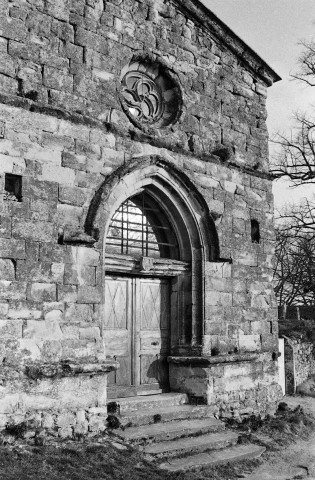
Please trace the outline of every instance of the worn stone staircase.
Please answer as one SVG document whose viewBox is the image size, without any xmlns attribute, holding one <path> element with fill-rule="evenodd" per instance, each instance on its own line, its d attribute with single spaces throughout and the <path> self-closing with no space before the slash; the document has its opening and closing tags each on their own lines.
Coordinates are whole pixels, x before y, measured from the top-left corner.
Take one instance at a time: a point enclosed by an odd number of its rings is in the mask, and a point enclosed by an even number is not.
<svg viewBox="0 0 315 480">
<path fill-rule="evenodd" d="M 181 471 L 194 470 L 199 468 L 247 459 L 258 458 L 266 448 L 255 445 L 244 445 L 238 444 L 238 435 L 234 432 L 225 429 L 224 423 L 214 418 L 211 409 L 206 406 L 197 406 L 189 405 L 187 395 L 177 393 L 168 393 L 164 394 L 114 399 L 119 409 L 119 419 L 125 430 L 116 430 L 117 434 L 121 439 L 138 447 L 145 454 L 148 459 L 156 459 L 160 464 L 160 468 L 171 471 Z"/>
</svg>

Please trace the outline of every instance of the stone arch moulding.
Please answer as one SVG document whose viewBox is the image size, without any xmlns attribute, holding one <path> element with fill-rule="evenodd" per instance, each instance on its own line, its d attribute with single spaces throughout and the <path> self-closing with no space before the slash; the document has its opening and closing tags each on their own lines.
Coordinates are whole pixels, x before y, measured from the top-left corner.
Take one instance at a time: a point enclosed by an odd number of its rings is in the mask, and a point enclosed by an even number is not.
<svg viewBox="0 0 315 480">
<path fill-rule="evenodd" d="M 176 314 L 177 320 L 177 340 L 175 345 L 173 340 L 171 354 L 200 354 L 204 327 L 204 262 L 219 260 L 219 245 L 215 225 L 205 201 L 189 178 L 175 166 L 161 157 L 152 155 L 133 159 L 126 165 L 121 166 L 108 176 L 96 192 L 90 205 L 85 224 L 85 232 L 91 236 L 98 232 L 98 243 L 102 250 L 103 280 L 107 271 L 114 268 L 108 264 L 108 256 L 106 252 L 106 238 L 109 226 L 113 215 L 123 202 L 129 198 L 144 191 L 152 197 L 167 214 L 176 234 L 178 239 L 181 261 L 189 266 L 188 270 L 177 283 L 182 289 L 177 299 L 178 309 Z"/>
</svg>

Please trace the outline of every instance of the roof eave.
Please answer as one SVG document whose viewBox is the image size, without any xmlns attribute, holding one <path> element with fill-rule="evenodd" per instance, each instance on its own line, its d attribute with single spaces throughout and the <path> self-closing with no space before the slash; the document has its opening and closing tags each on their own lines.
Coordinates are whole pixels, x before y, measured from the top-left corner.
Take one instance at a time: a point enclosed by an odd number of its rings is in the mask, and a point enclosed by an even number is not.
<svg viewBox="0 0 315 480">
<path fill-rule="evenodd" d="M 231 50 L 239 58 L 258 76 L 269 86 L 276 82 L 281 80 L 281 78 L 266 62 L 237 35 L 222 21 L 204 5 L 198 0 L 174 0 L 180 8 L 184 9 L 186 13 L 199 23 L 206 28 Z"/>
</svg>

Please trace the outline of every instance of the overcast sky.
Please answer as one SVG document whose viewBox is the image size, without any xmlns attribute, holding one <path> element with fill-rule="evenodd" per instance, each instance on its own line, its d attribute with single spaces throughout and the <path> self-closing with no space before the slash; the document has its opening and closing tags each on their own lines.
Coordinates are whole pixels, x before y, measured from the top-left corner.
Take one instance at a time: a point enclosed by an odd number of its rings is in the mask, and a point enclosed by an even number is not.
<svg viewBox="0 0 315 480">
<path fill-rule="evenodd" d="M 293 111 L 305 111 L 311 104 L 315 105 L 315 89 L 307 88 L 301 84 L 290 79 L 290 73 L 295 72 L 297 61 L 302 48 L 297 43 L 302 39 L 309 40 L 315 37 L 315 0 L 202 0 L 205 5 L 223 21 L 270 65 L 283 79 L 268 89 L 268 125 L 270 136 L 278 131 L 284 132 L 290 129 Z M 307 193 L 303 187 L 294 190 L 286 188 L 278 182 L 274 183 L 275 204 L 278 208 L 285 202 L 299 199 Z"/>
</svg>

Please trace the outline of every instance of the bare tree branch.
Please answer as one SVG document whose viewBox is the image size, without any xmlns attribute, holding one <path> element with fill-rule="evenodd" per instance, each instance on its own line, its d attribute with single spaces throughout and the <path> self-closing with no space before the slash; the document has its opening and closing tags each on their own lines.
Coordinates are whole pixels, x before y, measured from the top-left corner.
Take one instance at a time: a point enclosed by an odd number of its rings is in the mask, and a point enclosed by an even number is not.
<svg viewBox="0 0 315 480">
<path fill-rule="evenodd" d="M 276 253 L 276 263 L 274 272 L 275 292 L 280 306 L 285 304 L 290 305 L 297 305 L 301 304 L 310 305 L 315 303 L 315 206 L 308 202 L 298 207 L 294 207 L 294 211 L 281 214 L 282 223 L 277 230 Z M 305 212 L 313 217 L 304 217 Z"/>
<path fill-rule="evenodd" d="M 297 186 L 310 183 L 315 183 L 315 118 L 299 113 L 295 113 L 295 127 L 289 136 L 279 134 L 271 141 L 280 148 L 274 156 L 271 170 L 276 178 L 286 177 L 292 181 L 293 185 Z M 298 72 L 292 75 L 293 78 L 302 82 L 311 87 L 315 87 L 315 41 L 302 41 L 303 50 L 298 62 L 299 66 Z"/>
</svg>

